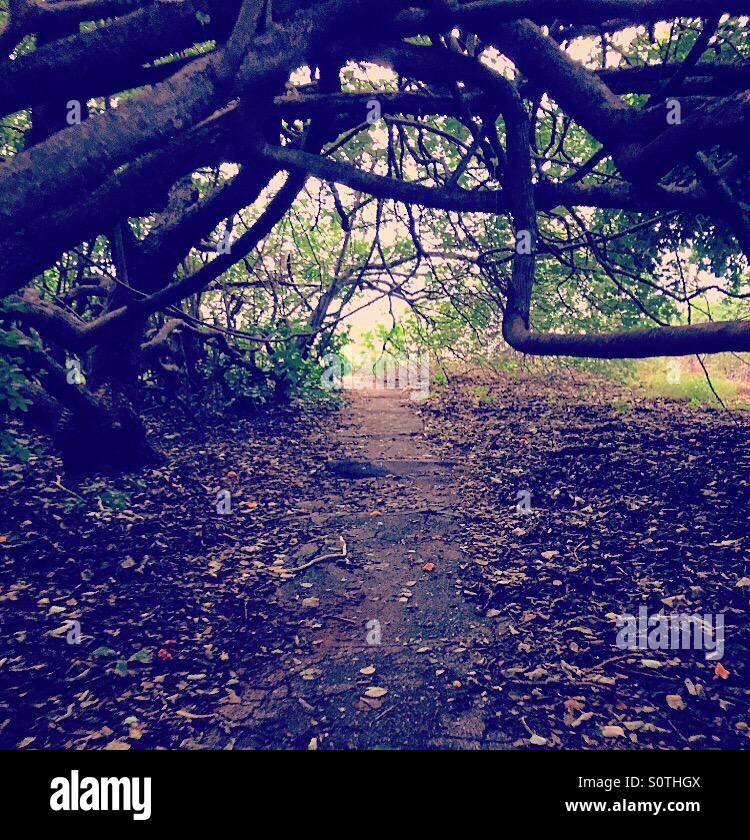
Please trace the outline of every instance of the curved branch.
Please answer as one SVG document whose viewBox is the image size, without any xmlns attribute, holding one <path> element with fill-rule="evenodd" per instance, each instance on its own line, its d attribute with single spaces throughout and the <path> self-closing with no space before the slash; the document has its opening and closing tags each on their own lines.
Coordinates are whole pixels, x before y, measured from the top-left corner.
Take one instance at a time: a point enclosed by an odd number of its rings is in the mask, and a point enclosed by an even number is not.
<svg viewBox="0 0 750 840">
<path fill-rule="evenodd" d="M 534 355 L 557 355 L 587 358 L 616 359 L 705 354 L 733 351 L 737 352 L 750 351 L 750 321 L 728 321 L 637 329 L 607 333 L 568 335 L 549 333 L 536 333 L 527 328 L 522 318 L 512 314 L 503 320 L 503 335 L 508 344 L 518 351 Z"/>
</svg>

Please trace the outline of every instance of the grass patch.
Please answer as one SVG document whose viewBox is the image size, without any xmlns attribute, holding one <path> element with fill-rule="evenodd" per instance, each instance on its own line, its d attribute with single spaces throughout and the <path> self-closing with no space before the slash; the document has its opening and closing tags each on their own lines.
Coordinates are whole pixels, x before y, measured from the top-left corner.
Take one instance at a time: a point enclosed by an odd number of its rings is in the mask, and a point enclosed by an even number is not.
<svg viewBox="0 0 750 840">
<path fill-rule="evenodd" d="M 649 396 L 685 401 L 695 404 L 716 404 L 716 400 L 703 372 L 692 370 L 679 360 L 673 359 L 665 363 L 663 360 L 650 360 L 639 365 L 634 378 L 643 388 Z M 709 371 L 711 382 L 719 397 L 726 403 L 732 403 L 738 395 L 738 385 L 719 371 Z"/>
<path fill-rule="evenodd" d="M 474 394 L 480 404 L 493 405 L 495 404 L 495 398 L 490 393 L 489 386 L 483 385 L 478 385 L 473 388 Z"/>
</svg>

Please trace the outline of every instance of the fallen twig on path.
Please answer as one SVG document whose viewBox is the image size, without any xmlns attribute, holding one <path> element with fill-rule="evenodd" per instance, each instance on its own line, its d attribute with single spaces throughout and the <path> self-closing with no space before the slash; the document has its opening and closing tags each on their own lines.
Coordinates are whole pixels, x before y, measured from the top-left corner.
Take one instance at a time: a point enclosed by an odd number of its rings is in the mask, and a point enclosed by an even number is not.
<svg viewBox="0 0 750 840">
<path fill-rule="evenodd" d="M 340 560 L 347 558 L 347 544 L 343 537 L 339 535 L 339 540 L 341 545 L 342 551 L 341 553 L 331 553 L 319 556 L 300 566 L 290 569 L 284 569 L 283 571 L 287 573 L 296 573 L 311 567 L 325 560 L 334 559 Z"/>
</svg>

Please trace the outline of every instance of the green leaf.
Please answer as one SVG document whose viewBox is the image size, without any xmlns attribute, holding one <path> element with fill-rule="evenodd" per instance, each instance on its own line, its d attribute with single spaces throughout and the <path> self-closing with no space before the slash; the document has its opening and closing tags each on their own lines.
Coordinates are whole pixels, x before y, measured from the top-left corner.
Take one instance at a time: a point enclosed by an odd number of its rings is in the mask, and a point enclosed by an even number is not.
<svg viewBox="0 0 750 840">
<path fill-rule="evenodd" d="M 145 648 L 138 651 L 132 655 L 129 659 L 129 661 L 135 661 L 140 662 L 145 664 L 150 663 L 152 658 L 148 649 Z"/>
</svg>

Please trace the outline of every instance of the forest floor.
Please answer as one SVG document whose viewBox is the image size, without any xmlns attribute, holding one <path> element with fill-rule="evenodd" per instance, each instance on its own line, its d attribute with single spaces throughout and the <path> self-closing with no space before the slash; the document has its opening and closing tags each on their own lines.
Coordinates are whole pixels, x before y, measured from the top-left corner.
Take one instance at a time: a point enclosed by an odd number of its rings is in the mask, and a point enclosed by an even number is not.
<svg viewBox="0 0 750 840">
<path fill-rule="evenodd" d="M 656 399 L 580 373 L 549 376 L 466 374 L 420 405 L 398 391 L 351 392 L 341 412 L 279 411 L 250 420 L 194 424 L 165 416 L 151 424 L 165 463 L 134 475 L 71 484 L 50 453 L 33 454 L 26 464 L 4 462 L 0 485 L 0 746 L 30 748 L 612 748 L 635 749 L 746 747 L 750 744 L 750 536 L 747 529 L 750 426 L 746 415 Z M 642 605 L 653 614 L 724 615 L 725 637 L 721 661 L 707 659 L 705 650 L 618 649 L 616 616 L 636 614 Z M 231 493 L 231 513 L 219 513 L 221 494 Z"/>
</svg>

